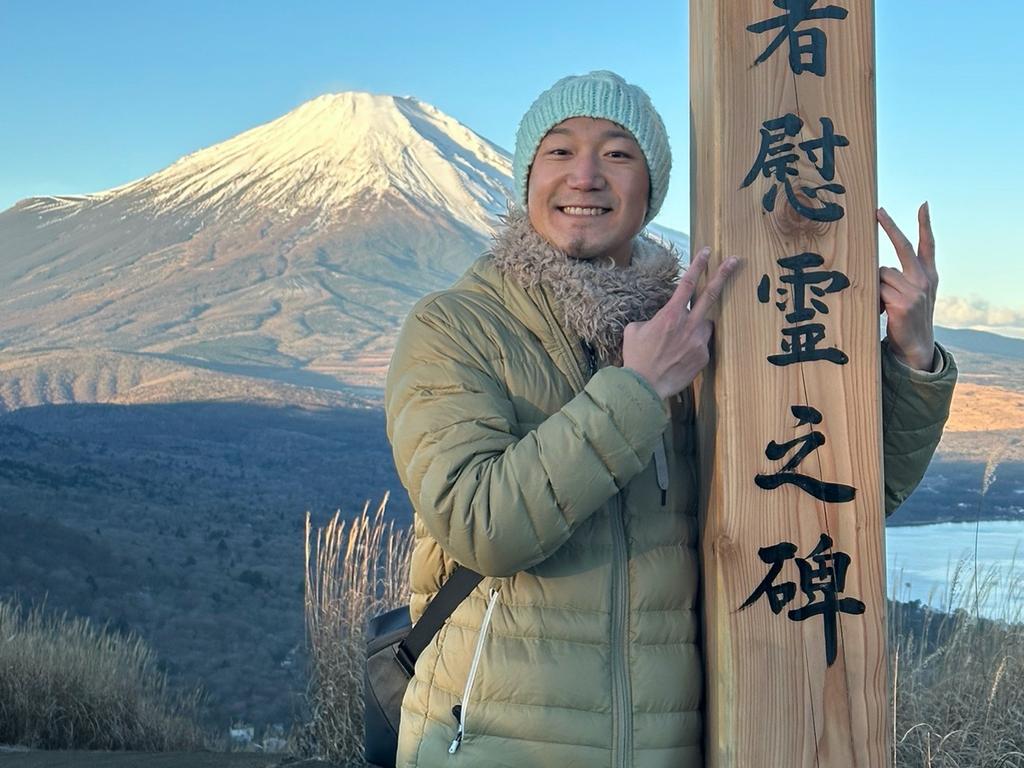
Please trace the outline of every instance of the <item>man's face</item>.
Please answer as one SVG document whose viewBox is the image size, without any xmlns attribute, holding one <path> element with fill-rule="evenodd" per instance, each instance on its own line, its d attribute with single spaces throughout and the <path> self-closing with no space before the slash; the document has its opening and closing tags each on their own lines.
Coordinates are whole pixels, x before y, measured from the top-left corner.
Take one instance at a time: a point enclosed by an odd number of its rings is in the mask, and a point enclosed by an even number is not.
<svg viewBox="0 0 1024 768">
<path fill-rule="evenodd" d="M 628 131 L 608 120 L 586 117 L 574 117 L 560 123 L 550 130 L 539 145 L 529 175 L 527 197 L 529 219 L 535 230 L 550 243 L 575 258 L 588 259 L 609 256 L 620 266 L 629 266 L 633 237 L 641 230 L 646 215 L 650 184 L 646 161 L 639 145 Z"/>
</svg>

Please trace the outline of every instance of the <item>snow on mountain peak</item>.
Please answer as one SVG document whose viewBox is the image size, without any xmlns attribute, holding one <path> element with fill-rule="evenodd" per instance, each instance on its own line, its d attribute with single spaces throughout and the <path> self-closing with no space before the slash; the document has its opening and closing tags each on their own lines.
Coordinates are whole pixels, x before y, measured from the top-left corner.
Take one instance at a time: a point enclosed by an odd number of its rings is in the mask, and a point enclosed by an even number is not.
<svg viewBox="0 0 1024 768">
<path fill-rule="evenodd" d="M 314 98 L 281 117 L 221 143 L 186 156 L 162 171 L 112 191 L 140 197 L 142 206 L 160 211 L 186 209 L 192 214 L 246 218 L 256 212 L 287 216 L 310 211 L 322 216 L 368 199 L 392 194 L 424 210 L 439 210 L 477 229 L 505 210 L 512 163 L 508 154 L 441 111 L 414 98 L 345 91 Z"/>
</svg>

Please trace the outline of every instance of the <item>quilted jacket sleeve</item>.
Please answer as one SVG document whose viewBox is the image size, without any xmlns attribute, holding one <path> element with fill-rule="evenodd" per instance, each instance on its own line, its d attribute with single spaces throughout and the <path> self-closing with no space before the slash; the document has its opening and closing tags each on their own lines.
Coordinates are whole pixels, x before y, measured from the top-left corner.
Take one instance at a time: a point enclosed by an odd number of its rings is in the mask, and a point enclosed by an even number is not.
<svg viewBox="0 0 1024 768">
<path fill-rule="evenodd" d="M 637 374 L 627 369 L 605 368 L 593 376 L 582 392 L 529 433 L 519 437 L 514 409 L 500 371 L 499 349 L 452 307 L 452 296 L 421 303 L 406 320 L 389 369 L 385 398 L 388 431 L 398 472 L 425 527 L 450 557 L 486 576 L 505 576 L 533 566 L 555 552 L 582 523 L 645 467 L 667 423 L 667 415 L 655 391 Z"/>
<path fill-rule="evenodd" d="M 882 345 L 882 409 L 885 509 L 888 516 L 914 491 L 923 476 L 938 444 L 947 418 L 958 371 L 952 355 L 940 345 L 936 344 L 937 371 L 931 373 L 913 370 L 898 360 L 883 340 Z"/>
</svg>

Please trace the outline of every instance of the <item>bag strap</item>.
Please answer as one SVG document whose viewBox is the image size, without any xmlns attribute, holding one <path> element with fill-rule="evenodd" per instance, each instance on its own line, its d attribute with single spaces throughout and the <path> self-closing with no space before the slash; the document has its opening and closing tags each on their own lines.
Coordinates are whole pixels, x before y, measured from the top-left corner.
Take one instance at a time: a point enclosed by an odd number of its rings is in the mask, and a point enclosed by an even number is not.
<svg viewBox="0 0 1024 768">
<path fill-rule="evenodd" d="M 413 672 L 416 660 L 437 633 L 446 620 L 482 580 L 482 575 L 462 566 L 457 566 L 453 572 L 430 602 L 420 618 L 395 650 L 396 657 L 411 677 Z"/>
</svg>

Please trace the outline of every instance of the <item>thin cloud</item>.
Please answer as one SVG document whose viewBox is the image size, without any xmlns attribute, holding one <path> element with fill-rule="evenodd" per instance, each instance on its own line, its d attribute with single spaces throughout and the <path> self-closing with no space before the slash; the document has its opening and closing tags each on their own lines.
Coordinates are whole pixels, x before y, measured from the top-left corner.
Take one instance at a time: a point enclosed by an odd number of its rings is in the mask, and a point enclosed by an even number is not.
<svg viewBox="0 0 1024 768">
<path fill-rule="evenodd" d="M 974 297 L 969 298 L 955 297 L 938 297 L 935 310 L 935 319 L 937 324 L 948 327 L 991 326 L 1024 326 L 1024 310 L 1006 307 L 994 306 L 986 300 Z"/>
</svg>

